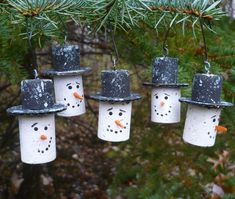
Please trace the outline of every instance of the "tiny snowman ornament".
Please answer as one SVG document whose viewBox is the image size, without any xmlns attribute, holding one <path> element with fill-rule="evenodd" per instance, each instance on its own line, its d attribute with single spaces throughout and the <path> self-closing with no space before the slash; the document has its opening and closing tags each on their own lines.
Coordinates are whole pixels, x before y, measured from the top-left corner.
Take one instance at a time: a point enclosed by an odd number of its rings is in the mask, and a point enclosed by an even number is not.
<svg viewBox="0 0 235 199">
<path fill-rule="evenodd" d="M 222 133 L 228 130 L 224 127 L 218 125 L 221 111 L 223 107 L 228 107 L 234 105 L 232 103 L 226 102 L 220 100 L 222 84 L 222 77 L 218 75 L 208 74 L 196 74 L 193 81 L 192 94 L 192 98 L 181 98 L 180 101 L 189 104 L 188 107 L 184 129 L 183 136 L 183 140 L 188 143 L 198 146 L 203 147 L 210 147 L 214 145 L 217 133 Z"/>
<path fill-rule="evenodd" d="M 100 101 L 99 106 L 98 134 L 98 138 L 106 141 L 117 142 L 125 141 L 129 139 L 130 135 L 131 112 L 132 108 L 132 101 L 140 99 L 142 97 L 138 94 L 130 92 L 129 76 L 129 72 L 126 70 L 105 70 L 107 71 L 102 71 L 101 75 L 102 83 L 102 89 L 101 93 L 97 93 L 96 95 L 91 95 L 90 98 L 96 100 Z"/>
<path fill-rule="evenodd" d="M 42 79 L 35 79 L 31 80 L 23 80 L 21 83 L 21 97 L 22 105 L 12 107 L 6 110 L 9 114 L 18 116 L 19 124 L 20 144 L 21 158 L 22 162 L 30 164 L 40 164 L 49 162 L 53 161 L 56 157 L 56 149 L 55 126 L 55 113 L 66 109 L 66 106 L 62 104 L 55 104 L 53 84 L 52 80 Z"/>
<path fill-rule="evenodd" d="M 182 83 L 177 83 L 178 73 L 178 59 L 170 57 L 157 57 L 154 61 L 153 65 L 152 78 L 152 82 L 144 82 L 143 85 L 152 87 L 151 100 L 151 121 L 157 123 L 176 123 L 180 122 L 180 116 L 181 106 L 179 100 L 181 96 L 181 92 L 180 87 L 188 87 L 188 84 Z"/>
<path fill-rule="evenodd" d="M 74 45 L 65 44 L 63 45 L 52 45 L 52 60 L 54 68 L 50 70 L 44 71 L 45 75 L 53 76 L 55 93 L 56 101 L 58 103 L 62 103 L 68 107 L 65 111 L 58 113 L 59 116 L 65 117 L 69 117 L 81 115 L 86 112 L 85 105 L 84 92 L 83 87 L 82 74 L 91 70 L 87 67 L 80 67 L 80 62 L 79 45 Z"/>
</svg>

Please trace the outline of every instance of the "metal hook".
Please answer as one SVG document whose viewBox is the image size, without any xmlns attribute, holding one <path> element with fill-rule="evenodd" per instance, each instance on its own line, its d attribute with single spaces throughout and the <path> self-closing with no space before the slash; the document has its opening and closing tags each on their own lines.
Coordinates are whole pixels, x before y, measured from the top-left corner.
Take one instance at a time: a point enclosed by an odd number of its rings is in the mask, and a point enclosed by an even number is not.
<svg viewBox="0 0 235 199">
<path fill-rule="evenodd" d="M 205 66 L 205 70 L 208 75 L 210 72 L 211 65 L 210 64 L 207 60 L 205 61 L 204 62 Z"/>
<path fill-rule="evenodd" d="M 34 78 L 37 79 L 39 78 L 38 72 L 35 68 L 33 71 L 34 71 Z"/>
<path fill-rule="evenodd" d="M 169 49 L 167 47 L 169 46 L 165 45 L 163 48 L 163 55 L 164 57 L 168 56 L 169 52 Z"/>
<path fill-rule="evenodd" d="M 112 53 L 110 55 L 111 57 L 111 61 L 113 65 L 113 70 L 116 70 L 117 59 L 114 57 Z"/>
<path fill-rule="evenodd" d="M 113 62 L 113 69 L 116 70 L 116 59 L 114 57 Z"/>
<path fill-rule="evenodd" d="M 66 44 L 67 40 L 67 31 L 65 31 L 64 34 L 64 44 Z"/>
<path fill-rule="evenodd" d="M 92 33 L 92 29 L 90 25 L 87 25 L 87 34 L 90 35 Z"/>
</svg>

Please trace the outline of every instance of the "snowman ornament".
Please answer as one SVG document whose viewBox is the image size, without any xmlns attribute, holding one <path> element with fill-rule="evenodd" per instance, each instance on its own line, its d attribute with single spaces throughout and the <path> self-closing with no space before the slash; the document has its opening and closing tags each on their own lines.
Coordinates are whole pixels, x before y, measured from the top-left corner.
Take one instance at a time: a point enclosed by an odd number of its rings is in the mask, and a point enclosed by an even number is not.
<svg viewBox="0 0 235 199">
<path fill-rule="evenodd" d="M 62 103 L 68 107 L 65 111 L 58 113 L 59 116 L 66 117 L 78 116 L 83 114 L 86 112 L 85 105 L 84 93 L 82 75 L 91 69 L 87 67 L 80 67 L 80 62 L 79 45 L 71 45 L 65 44 L 63 45 L 52 45 L 52 60 L 54 68 L 50 70 L 44 71 L 44 75 L 53 76 L 55 93 L 56 101 L 58 103 Z"/>
<path fill-rule="evenodd" d="M 55 126 L 55 113 L 65 110 L 66 106 L 62 104 L 56 104 L 54 96 L 53 83 L 51 80 L 43 79 L 35 79 L 33 80 L 23 80 L 21 83 L 21 97 L 22 105 L 12 107 L 6 110 L 9 114 L 18 116 L 19 124 L 20 144 L 21 158 L 22 162 L 30 164 L 40 164 L 49 162 L 53 161 L 56 157 L 56 149 Z"/>
<path fill-rule="evenodd" d="M 202 147 L 210 147 L 214 145 L 217 133 L 223 133 L 228 130 L 224 127 L 219 125 L 220 114 L 223 107 L 229 107 L 234 105 L 228 102 L 221 101 L 220 99 L 222 84 L 222 77 L 218 75 L 208 74 L 196 74 L 193 81 L 192 94 L 192 98 L 181 98 L 180 101 L 189 104 L 188 107 L 184 129 L 183 136 L 183 140 L 188 143 L 194 145 Z"/>
<path fill-rule="evenodd" d="M 101 75 L 102 83 L 102 89 L 101 93 L 97 93 L 96 95 L 91 95 L 90 98 L 96 100 L 100 101 L 99 106 L 98 134 L 98 138 L 106 141 L 115 142 L 119 142 L 128 140 L 130 136 L 131 115 L 132 105 L 132 101 L 137 100 L 141 98 L 139 94 L 133 93 L 130 92 L 129 76 L 129 72 L 126 70 L 105 70 L 107 71 L 102 71 Z"/>
<path fill-rule="evenodd" d="M 144 82 L 143 85 L 152 87 L 151 100 L 151 121 L 157 123 L 176 123 L 180 122 L 180 118 L 181 106 L 179 100 L 181 96 L 181 92 L 180 87 L 188 87 L 188 84 L 182 83 L 177 83 L 178 71 L 178 59 L 170 57 L 159 57 L 154 60 L 153 67 L 153 71 L 152 82 Z"/>
</svg>

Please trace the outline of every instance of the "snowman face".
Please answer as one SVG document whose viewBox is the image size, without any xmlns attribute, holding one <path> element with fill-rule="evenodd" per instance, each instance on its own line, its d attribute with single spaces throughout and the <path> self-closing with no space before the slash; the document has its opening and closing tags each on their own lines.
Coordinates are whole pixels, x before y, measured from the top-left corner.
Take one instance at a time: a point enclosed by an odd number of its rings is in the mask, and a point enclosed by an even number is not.
<svg viewBox="0 0 235 199">
<path fill-rule="evenodd" d="M 180 121 L 180 109 L 181 105 L 179 101 L 180 95 L 181 97 L 180 89 L 178 88 L 154 88 L 152 89 L 151 106 L 151 120 L 152 122 L 161 123 L 175 123 Z"/>
<path fill-rule="evenodd" d="M 49 162 L 55 159 L 56 157 L 55 134 L 55 127 L 54 114 L 47 114 L 49 115 L 33 116 L 20 116 L 19 119 L 20 141 L 21 152 L 21 156 L 22 162 L 28 163 L 31 164 L 37 164 Z"/>
<path fill-rule="evenodd" d="M 98 137 L 103 140 L 116 142 L 128 140 L 130 135 L 130 130 L 131 114 L 132 102 L 114 103 L 104 102 L 100 102 L 99 107 L 99 112 L 98 133 Z"/>
<path fill-rule="evenodd" d="M 72 116 L 77 116 L 82 114 L 85 113 L 85 107 L 84 94 L 83 87 L 82 76 L 74 76 L 66 77 L 68 76 L 65 76 L 61 77 L 54 77 L 54 82 L 55 92 L 56 102 L 58 103 L 62 103 L 68 107 L 65 111 L 58 113 L 59 116 L 63 116 L 67 117 Z"/>
<path fill-rule="evenodd" d="M 213 146 L 215 142 L 217 132 L 216 131 L 216 127 L 218 124 L 221 111 L 221 109 L 213 108 L 209 108 L 196 105 L 193 105 L 189 104 L 185 124 L 183 136 L 183 139 L 188 143 L 195 145 L 204 147 Z"/>
</svg>

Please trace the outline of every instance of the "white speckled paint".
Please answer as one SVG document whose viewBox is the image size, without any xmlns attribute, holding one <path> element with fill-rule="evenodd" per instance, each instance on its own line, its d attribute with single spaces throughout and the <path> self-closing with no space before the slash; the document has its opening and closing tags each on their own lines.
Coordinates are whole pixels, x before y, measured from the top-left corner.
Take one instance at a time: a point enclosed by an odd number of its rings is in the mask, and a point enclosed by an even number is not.
<svg viewBox="0 0 235 199">
<path fill-rule="evenodd" d="M 56 100 L 57 103 L 61 103 L 67 106 L 67 108 L 65 111 L 58 113 L 59 116 L 68 117 L 74 116 L 78 116 L 83 114 L 86 112 L 85 105 L 82 76 L 55 76 L 54 79 L 55 96 Z M 83 99 L 78 99 L 74 97 L 74 92 L 77 92 L 81 97 L 82 95 Z"/>
<path fill-rule="evenodd" d="M 180 122 L 180 115 L 181 105 L 179 101 L 179 99 L 181 96 L 180 88 L 153 88 L 152 90 L 151 103 L 151 121 L 157 123 L 175 123 Z M 164 105 L 160 105 L 163 104 L 164 102 Z"/>
<path fill-rule="evenodd" d="M 98 137 L 103 140 L 113 142 L 119 142 L 128 140 L 130 136 L 131 113 L 132 108 L 132 104 L 131 102 L 115 103 L 104 102 L 100 102 L 99 107 L 99 111 L 98 132 Z M 123 126 L 125 128 L 123 128 L 119 126 L 115 123 L 115 120 L 119 120 Z"/>
<path fill-rule="evenodd" d="M 201 106 L 189 104 L 188 107 L 185 124 L 183 135 L 183 139 L 184 141 L 193 145 L 204 147 L 209 147 L 214 145 L 217 133 L 215 129 L 215 126 L 217 126 L 219 122 L 220 112 L 221 114 L 221 109 L 213 108 L 208 108 L 204 106 Z"/>
<path fill-rule="evenodd" d="M 53 114 L 48 114 L 44 115 L 36 116 L 29 115 L 31 116 L 19 116 L 19 124 L 20 142 L 21 158 L 22 162 L 30 164 L 40 164 L 49 162 L 53 161 L 56 157 L 56 149 L 55 126 L 55 115 Z M 41 135 L 47 136 L 45 140 L 40 139 Z"/>
</svg>

